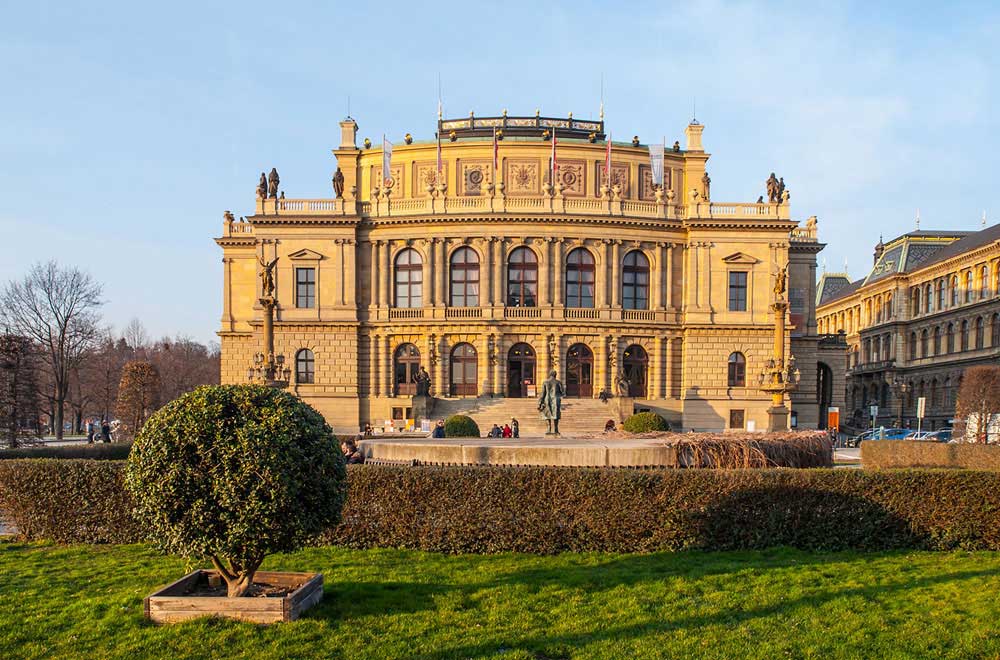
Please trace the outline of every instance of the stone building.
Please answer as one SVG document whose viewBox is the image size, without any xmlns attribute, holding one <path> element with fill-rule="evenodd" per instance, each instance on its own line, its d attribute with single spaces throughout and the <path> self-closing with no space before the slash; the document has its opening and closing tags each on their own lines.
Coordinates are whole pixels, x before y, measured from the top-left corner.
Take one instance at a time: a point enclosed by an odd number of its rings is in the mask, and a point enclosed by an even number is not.
<svg viewBox="0 0 1000 660">
<path fill-rule="evenodd" d="M 1000 224 L 975 232 L 917 230 L 875 247 L 873 267 L 866 277 L 852 283 L 845 274 L 823 274 L 817 290 L 817 315 L 820 332 L 845 334 L 850 349 L 846 375 L 846 415 L 856 427 L 871 426 L 870 405 L 879 405 L 877 424 L 890 425 L 901 423 L 916 427 L 916 399 L 925 396 L 925 429 L 949 427 L 962 374 L 968 366 L 997 363 L 1000 350 Z"/>
<path fill-rule="evenodd" d="M 774 277 L 786 264 L 790 310 L 785 346 L 796 358 L 802 381 L 787 402 L 799 427 L 817 427 L 827 405 L 840 403 L 845 354 L 839 338 L 817 335 L 815 319 L 816 254 L 822 249 L 814 217 L 800 227 L 792 218 L 783 180 L 769 179 L 769 201 L 721 204 L 712 200 L 700 123 L 686 126 L 686 144 L 665 147 L 662 186 L 654 186 L 648 146 L 633 142 L 608 144 L 603 120 L 511 116 L 438 120 L 438 141 L 415 142 L 408 136 L 393 146 L 388 173 L 384 173 L 382 145 L 357 144 L 357 123 L 343 120 L 332 199 L 288 199 L 262 179 L 254 213 L 237 223 L 227 211 L 222 238 L 224 270 L 221 337 L 223 382 L 244 382 L 255 353 L 261 350 L 262 315 L 259 259 L 276 259 L 275 344 L 292 370 L 291 388 L 325 415 L 339 432 L 410 416 L 415 373 L 426 367 L 436 401 L 434 415 L 489 407 L 493 421 L 521 413 L 522 428 L 532 432 L 530 399 L 551 368 L 565 384 L 572 416 L 596 431 L 610 415 L 598 396 L 622 383 L 639 408 L 655 410 L 682 429 L 766 428 L 769 398 L 755 387 L 772 353 Z"/>
</svg>

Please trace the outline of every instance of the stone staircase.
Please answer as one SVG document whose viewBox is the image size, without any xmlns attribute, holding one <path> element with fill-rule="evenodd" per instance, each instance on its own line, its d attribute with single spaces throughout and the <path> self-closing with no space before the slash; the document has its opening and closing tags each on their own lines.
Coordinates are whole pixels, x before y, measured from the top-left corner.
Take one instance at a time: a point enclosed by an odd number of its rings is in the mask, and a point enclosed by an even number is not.
<svg viewBox="0 0 1000 660">
<path fill-rule="evenodd" d="M 476 398 L 445 398 L 436 400 L 433 415 L 434 419 L 443 419 L 454 414 L 468 415 L 477 423 L 483 436 L 488 433 L 494 423 L 501 426 L 515 417 L 519 423 L 521 437 L 535 437 L 544 435 L 548 423 L 539 416 L 536 398 L 499 398 L 480 397 Z M 566 435 L 602 432 L 608 419 L 615 419 L 613 404 L 602 402 L 598 399 L 583 399 L 563 398 L 559 433 Z"/>
</svg>

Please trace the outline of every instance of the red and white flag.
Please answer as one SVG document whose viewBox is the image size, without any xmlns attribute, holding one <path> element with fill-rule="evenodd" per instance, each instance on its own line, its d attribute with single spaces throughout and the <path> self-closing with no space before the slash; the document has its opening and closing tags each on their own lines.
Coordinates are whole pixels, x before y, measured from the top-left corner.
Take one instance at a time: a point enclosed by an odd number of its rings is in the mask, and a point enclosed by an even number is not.
<svg viewBox="0 0 1000 660">
<path fill-rule="evenodd" d="M 606 150 L 605 169 L 606 185 L 611 186 L 611 164 L 612 144 L 612 140 L 610 132 L 609 133 L 606 140 Z"/>
</svg>

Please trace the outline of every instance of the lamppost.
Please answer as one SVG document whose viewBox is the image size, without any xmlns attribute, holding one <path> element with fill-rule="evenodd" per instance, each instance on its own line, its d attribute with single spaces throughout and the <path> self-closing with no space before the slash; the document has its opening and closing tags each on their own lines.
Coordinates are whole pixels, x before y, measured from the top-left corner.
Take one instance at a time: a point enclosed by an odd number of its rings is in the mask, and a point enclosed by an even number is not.
<svg viewBox="0 0 1000 660">
<path fill-rule="evenodd" d="M 773 432 L 787 430 L 789 410 L 784 405 L 785 395 L 796 388 L 800 379 L 800 371 L 795 366 L 795 359 L 793 355 L 785 359 L 785 315 L 789 305 L 784 297 L 787 267 L 778 272 L 774 290 L 776 298 L 770 309 L 774 312 L 774 336 L 772 357 L 768 360 L 764 369 L 758 376 L 758 389 L 771 395 L 772 399 L 771 405 L 768 409 L 768 431 Z"/>
<path fill-rule="evenodd" d="M 894 394 L 899 402 L 898 409 L 899 412 L 896 425 L 898 429 L 903 427 L 903 411 L 905 395 L 907 394 L 911 385 L 897 374 L 893 376 L 891 384 Z"/>
<path fill-rule="evenodd" d="M 288 386 L 290 379 L 290 368 L 285 365 L 285 358 L 283 354 L 275 355 L 274 344 L 273 318 L 276 301 L 274 294 L 274 285 L 273 270 L 278 260 L 276 256 L 269 264 L 261 257 L 257 258 L 262 267 L 261 275 L 262 281 L 262 296 L 259 301 L 264 311 L 264 340 L 265 352 L 258 352 L 254 354 L 252 363 L 247 370 L 248 382 L 262 384 L 270 387 L 283 388 Z"/>
</svg>

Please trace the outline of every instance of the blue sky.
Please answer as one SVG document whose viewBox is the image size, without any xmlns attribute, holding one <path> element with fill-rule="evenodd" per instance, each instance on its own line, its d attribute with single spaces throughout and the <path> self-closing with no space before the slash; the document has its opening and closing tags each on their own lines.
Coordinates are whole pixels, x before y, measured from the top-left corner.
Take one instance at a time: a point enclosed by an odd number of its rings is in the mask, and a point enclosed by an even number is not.
<svg viewBox="0 0 1000 660">
<path fill-rule="evenodd" d="M 991 3 L 591 3 L 585 2 L 421 3 L 385 2 L 250 3 L 8 3 L 0 30 L 0 229 L 7 255 L 0 263 L 0 282 L 19 276 L 34 262 L 51 258 L 85 268 L 106 285 L 106 320 L 118 328 L 138 316 L 154 336 L 181 333 L 212 341 L 221 311 L 221 254 L 215 243 L 224 210 L 249 215 L 258 173 L 277 166 L 288 197 L 328 197 L 339 120 L 346 114 L 347 96 L 363 137 L 433 136 L 438 74 L 442 76 L 446 116 L 500 112 L 596 116 L 603 72 L 608 127 L 617 136 L 681 141 L 695 98 L 707 148 L 714 200 L 754 201 L 771 170 L 786 178 L 795 219 L 817 215 L 829 270 L 861 276 L 870 265 L 874 242 L 911 230 L 919 207 L 924 228 L 977 229 L 984 209 L 992 225 L 1000 215 L 997 191 L 1000 9 Z"/>
</svg>

